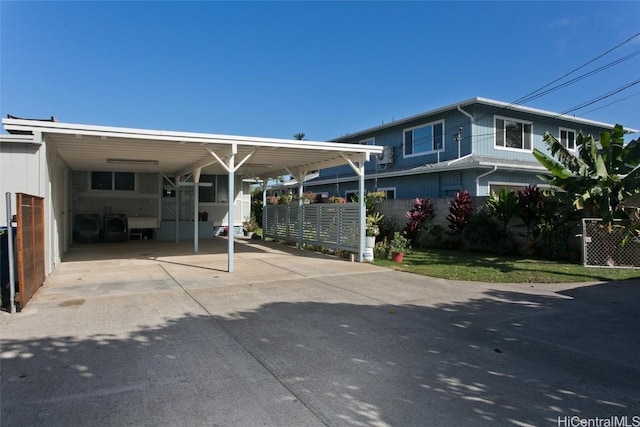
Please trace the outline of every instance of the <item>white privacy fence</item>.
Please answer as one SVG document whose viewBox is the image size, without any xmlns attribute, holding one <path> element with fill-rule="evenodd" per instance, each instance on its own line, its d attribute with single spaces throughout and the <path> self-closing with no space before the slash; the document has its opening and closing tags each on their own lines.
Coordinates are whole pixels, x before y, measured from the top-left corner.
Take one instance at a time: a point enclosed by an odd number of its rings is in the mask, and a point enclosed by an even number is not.
<svg viewBox="0 0 640 427">
<path fill-rule="evenodd" d="M 299 223 L 299 206 L 295 204 L 281 205 L 266 205 L 263 211 L 263 233 L 264 237 L 291 242 L 297 242 L 302 237 L 302 243 L 349 251 L 358 252 L 360 237 L 359 231 L 360 227 L 359 204 L 355 203 L 338 204 L 334 203 L 302 204 L 302 229 L 300 237 Z"/>
<path fill-rule="evenodd" d="M 584 262 L 584 266 L 615 267 L 640 268 L 640 244 L 633 236 L 627 227 L 630 223 L 616 220 L 611 227 L 611 228 L 600 219 L 583 219 L 583 228 Z"/>
</svg>

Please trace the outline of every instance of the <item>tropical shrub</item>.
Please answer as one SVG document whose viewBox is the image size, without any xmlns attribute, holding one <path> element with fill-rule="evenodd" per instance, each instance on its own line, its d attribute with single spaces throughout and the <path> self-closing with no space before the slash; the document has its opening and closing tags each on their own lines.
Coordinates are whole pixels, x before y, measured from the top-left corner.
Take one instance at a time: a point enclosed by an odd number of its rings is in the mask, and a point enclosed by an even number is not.
<svg viewBox="0 0 640 427">
<path fill-rule="evenodd" d="M 566 193 L 552 193 L 546 196 L 538 217 L 534 232 L 537 236 L 534 247 L 535 254 L 541 258 L 553 260 L 563 259 L 567 258 L 570 250 L 569 243 L 570 238 L 574 235 L 580 218 L 580 214 L 574 207 L 571 200 L 566 195 Z"/>
<path fill-rule="evenodd" d="M 485 208 L 479 208 L 470 218 L 469 223 L 462 232 L 462 239 L 466 248 L 475 251 L 503 254 L 513 254 L 518 252 L 515 243 L 502 223 L 498 220 L 496 216 L 490 213 Z"/>
<path fill-rule="evenodd" d="M 435 224 L 423 227 L 419 230 L 416 237 L 413 241 L 413 246 L 428 249 L 449 249 L 456 246 L 452 237 L 443 226 Z"/>
<path fill-rule="evenodd" d="M 417 235 L 418 232 L 426 222 L 434 217 L 434 210 L 432 201 L 428 197 L 427 199 L 415 198 L 413 201 L 414 208 L 404 214 L 409 221 L 406 226 L 404 231 L 408 237 L 408 238 L 413 240 Z"/>
<path fill-rule="evenodd" d="M 499 193 L 496 193 L 492 191 L 490 196 L 486 203 L 490 213 L 495 216 L 502 225 L 504 230 L 506 231 L 509 222 L 518 210 L 518 201 L 515 192 L 510 191 L 503 187 Z"/>
<path fill-rule="evenodd" d="M 552 175 L 538 177 L 543 180 L 566 191 L 570 196 L 573 203 L 579 209 L 584 208 L 598 214 L 606 223 L 611 224 L 614 218 L 629 219 L 622 207 L 625 198 L 640 191 L 640 138 L 624 144 L 624 128 L 617 124 L 610 132 L 601 132 L 597 142 L 592 135 L 584 136 L 580 132 L 576 138 L 576 153 L 569 150 L 547 131 L 543 138 L 552 156 L 537 149 L 533 149 L 533 155 Z"/>
<path fill-rule="evenodd" d="M 449 229 L 456 233 L 461 233 L 464 228 L 468 225 L 469 219 L 473 211 L 473 202 L 470 193 L 466 190 L 461 190 L 455 194 L 453 200 L 449 202 L 449 214 L 447 217 L 449 224 Z"/>
</svg>

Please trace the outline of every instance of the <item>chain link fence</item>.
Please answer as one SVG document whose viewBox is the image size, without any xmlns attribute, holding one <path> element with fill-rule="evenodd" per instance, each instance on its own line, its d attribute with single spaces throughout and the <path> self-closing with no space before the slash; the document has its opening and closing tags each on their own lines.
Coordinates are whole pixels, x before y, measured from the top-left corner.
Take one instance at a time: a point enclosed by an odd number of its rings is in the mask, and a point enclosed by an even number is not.
<svg viewBox="0 0 640 427">
<path fill-rule="evenodd" d="M 616 220 L 612 225 L 607 224 L 601 219 L 590 219 L 586 218 L 582 220 L 583 230 L 583 243 L 584 265 L 596 267 L 635 268 L 640 268 L 640 237 L 638 234 L 638 226 L 634 232 L 629 221 Z"/>
</svg>

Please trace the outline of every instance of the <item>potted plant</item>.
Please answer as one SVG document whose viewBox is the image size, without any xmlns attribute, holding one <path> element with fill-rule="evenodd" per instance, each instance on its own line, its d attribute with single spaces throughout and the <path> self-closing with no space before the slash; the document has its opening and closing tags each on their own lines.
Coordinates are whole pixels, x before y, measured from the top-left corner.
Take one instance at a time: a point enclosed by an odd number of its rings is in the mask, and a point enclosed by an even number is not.
<svg viewBox="0 0 640 427">
<path fill-rule="evenodd" d="M 301 199 L 303 204 L 308 204 L 315 203 L 317 199 L 317 193 L 309 191 L 307 192 L 306 192 L 301 195 Z"/>
<path fill-rule="evenodd" d="M 292 202 L 293 196 L 291 193 L 285 193 L 281 195 L 280 194 L 278 201 L 279 204 L 288 204 Z"/>
<path fill-rule="evenodd" d="M 249 218 L 245 218 L 244 222 L 243 220 L 243 225 L 245 236 L 252 238 L 253 234 L 258 228 L 259 227 L 254 215 L 253 215 Z"/>
<path fill-rule="evenodd" d="M 400 263 L 403 261 L 404 254 L 410 249 L 410 240 L 408 239 L 401 233 L 396 231 L 394 234 L 393 239 L 389 242 L 387 247 L 388 251 L 391 255 L 392 261 Z"/>
<path fill-rule="evenodd" d="M 384 216 L 379 213 L 375 213 L 366 217 L 366 226 L 365 231 L 367 244 L 366 245 L 367 248 L 373 248 L 375 245 L 375 239 L 380 233 L 379 223 Z"/>
<path fill-rule="evenodd" d="M 339 203 L 341 204 L 346 203 L 346 199 L 343 197 L 337 196 L 333 196 L 329 198 L 329 202 L 332 203 Z"/>
</svg>

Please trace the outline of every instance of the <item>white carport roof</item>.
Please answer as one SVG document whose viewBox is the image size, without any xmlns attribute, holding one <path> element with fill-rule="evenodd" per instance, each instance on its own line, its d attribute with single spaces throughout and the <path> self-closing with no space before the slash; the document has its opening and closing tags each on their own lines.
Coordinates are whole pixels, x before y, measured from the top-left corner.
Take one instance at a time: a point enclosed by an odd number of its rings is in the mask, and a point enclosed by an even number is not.
<svg viewBox="0 0 640 427">
<path fill-rule="evenodd" d="M 1 121 L 6 131 L 15 134 L 10 138 L 2 138 L 4 142 L 17 143 L 45 143 L 48 148 L 53 148 L 71 170 L 84 171 L 117 171 L 161 173 L 168 177 L 174 177 L 176 183 L 190 174 L 198 183 L 201 174 L 229 174 L 229 194 L 236 194 L 234 187 L 234 175 L 266 179 L 290 173 L 301 179 L 308 172 L 349 163 L 360 176 L 360 189 L 364 192 L 364 164 L 371 156 L 382 152 L 383 147 L 344 143 L 240 136 L 100 126 L 14 118 L 6 118 Z M 360 255 L 364 249 L 364 198 L 361 198 L 361 232 Z M 228 270 L 232 273 L 234 254 L 233 239 L 229 237 L 228 254 Z M 198 219 L 194 217 L 194 252 L 198 251 L 197 231 Z M 234 201 L 229 197 L 228 218 L 233 218 Z M 34 135 L 25 141 L 24 135 Z"/>
<path fill-rule="evenodd" d="M 247 157 L 245 162 L 236 170 L 236 174 L 248 177 L 268 178 L 288 174 L 321 169 L 353 162 L 368 161 L 371 154 L 379 154 L 383 147 L 331 142 L 254 137 L 100 126 L 8 118 L 1 121 L 8 132 L 33 132 L 35 143 L 45 139 L 48 146 L 52 146 L 72 170 L 101 171 L 161 172 L 168 176 L 178 176 L 190 174 L 197 168 L 202 168 L 201 172 L 208 174 L 227 174 L 226 170 L 215 157 L 225 160 L 236 146 L 236 165 Z"/>
</svg>

